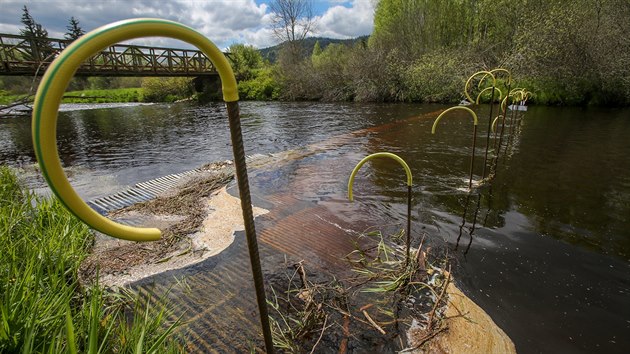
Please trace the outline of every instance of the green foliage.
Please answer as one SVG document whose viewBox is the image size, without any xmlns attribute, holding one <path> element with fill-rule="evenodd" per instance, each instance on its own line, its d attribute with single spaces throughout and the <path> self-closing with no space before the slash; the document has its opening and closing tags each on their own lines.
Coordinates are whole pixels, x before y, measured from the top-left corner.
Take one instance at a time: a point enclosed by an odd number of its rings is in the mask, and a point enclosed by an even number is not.
<svg viewBox="0 0 630 354">
<path fill-rule="evenodd" d="M 317 37 L 309 37 L 299 41 L 303 52 L 307 58 L 311 55 L 316 43 L 319 43 L 320 49 L 325 49 L 329 45 L 334 43 L 350 45 L 351 46 L 357 43 L 367 42 L 367 36 L 357 37 L 359 38 L 347 39 L 337 39 Z M 277 63 L 282 44 L 281 44 L 259 50 L 264 60 L 273 64 Z"/>
<path fill-rule="evenodd" d="M 7 167 L 0 166 L 0 352 L 42 353 L 83 352 L 97 353 L 104 352 L 132 352 L 133 348 L 141 344 L 143 348 L 153 348 L 161 352 L 182 352 L 174 341 L 163 341 L 174 328 L 172 324 L 166 329 L 161 325 L 165 323 L 165 308 L 149 308 L 139 298 L 126 294 L 105 293 L 97 284 L 83 289 L 78 282 L 78 270 L 82 260 L 87 256 L 93 237 L 88 228 L 67 211 L 56 199 L 38 197 L 20 185 L 16 174 Z M 128 322 L 124 311 L 132 311 L 133 322 Z"/>
<path fill-rule="evenodd" d="M 124 89 L 94 90 L 69 91 L 63 95 L 69 97 L 63 99 L 62 103 L 99 103 L 122 102 L 139 102 L 143 101 L 143 89 L 139 88 L 128 88 Z"/>
<path fill-rule="evenodd" d="M 263 64 L 263 60 L 260 52 L 251 45 L 239 44 L 233 44 L 228 49 L 229 54 L 228 58 L 231 64 L 237 80 L 249 80 L 252 76 L 252 71 L 261 68 Z"/>
<path fill-rule="evenodd" d="M 280 92 L 280 87 L 276 79 L 272 67 L 262 68 L 263 69 L 252 70 L 251 74 L 252 78 L 238 83 L 239 97 L 243 100 L 260 100 L 264 101 L 269 100 L 275 100 L 279 98 Z"/>
<path fill-rule="evenodd" d="M 142 87 L 144 91 L 143 101 L 148 102 L 173 102 L 191 97 L 193 93 L 193 89 L 190 78 L 180 77 L 165 78 L 155 77 L 144 78 L 142 82 Z"/>
<path fill-rule="evenodd" d="M 87 83 L 83 89 L 88 89 L 95 90 L 104 89 L 127 88 L 138 88 L 142 86 L 143 78 L 139 77 L 87 77 Z M 76 77 L 72 80 L 83 79 Z"/>
<path fill-rule="evenodd" d="M 299 62 L 279 61 L 281 98 L 304 100 L 409 101 L 432 102 L 455 102 L 462 98 L 463 84 L 469 75 L 479 70 L 503 67 L 510 69 L 518 85 L 535 93 L 531 102 L 541 104 L 582 105 L 596 104 L 617 105 L 630 105 L 630 35 L 630 2 L 622 0 L 585 0 L 567 3 L 559 0 L 522 3 L 504 0 L 450 0 L 440 1 L 418 0 L 380 0 L 376 8 L 374 30 L 367 47 L 363 45 L 325 47 L 318 41 L 310 58 Z"/>
<path fill-rule="evenodd" d="M 462 98 L 462 93 L 465 82 L 468 76 L 475 71 L 479 64 L 465 59 L 473 56 L 469 55 L 461 55 L 462 50 L 443 49 L 433 51 L 423 56 L 406 67 L 404 75 L 405 86 L 407 94 L 406 100 L 420 102 L 459 102 Z"/>
<path fill-rule="evenodd" d="M 10 104 L 19 100 L 25 97 L 25 95 L 16 95 L 12 94 L 8 91 L 0 90 L 0 105 L 5 105 Z"/>
</svg>

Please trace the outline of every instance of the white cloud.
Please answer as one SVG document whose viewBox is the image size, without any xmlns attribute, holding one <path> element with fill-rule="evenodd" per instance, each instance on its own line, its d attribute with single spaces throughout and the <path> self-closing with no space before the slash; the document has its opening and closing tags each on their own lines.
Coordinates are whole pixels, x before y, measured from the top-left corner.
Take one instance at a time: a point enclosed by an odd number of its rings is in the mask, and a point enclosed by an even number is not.
<svg viewBox="0 0 630 354">
<path fill-rule="evenodd" d="M 115 21 L 138 17 L 156 17 L 177 21 L 189 26 L 204 34 L 222 49 L 234 43 L 244 43 L 263 48 L 277 43 L 269 27 L 271 15 L 267 4 L 258 4 L 253 0 L 165 0 L 159 1 L 145 0 L 1 0 L 2 6 L 0 13 L 0 31 L 4 33 L 18 33 L 22 26 L 20 22 L 23 5 L 27 6 L 31 15 L 48 30 L 50 37 L 63 37 L 70 17 L 78 19 L 83 29 L 88 31 Z M 327 9 L 323 15 L 317 17 L 318 36 L 327 36 L 335 38 L 348 38 L 371 33 L 374 7 L 371 0 L 326 0 L 334 6 Z M 137 43 L 164 46 L 189 46 L 173 40 L 162 38 L 150 38 L 133 41 Z"/>
<path fill-rule="evenodd" d="M 352 38 L 370 34 L 373 28 L 374 4 L 373 0 L 354 0 L 349 7 L 338 5 L 330 8 L 320 17 L 318 17 L 318 31 L 317 35 L 322 37 L 341 38 Z"/>
</svg>

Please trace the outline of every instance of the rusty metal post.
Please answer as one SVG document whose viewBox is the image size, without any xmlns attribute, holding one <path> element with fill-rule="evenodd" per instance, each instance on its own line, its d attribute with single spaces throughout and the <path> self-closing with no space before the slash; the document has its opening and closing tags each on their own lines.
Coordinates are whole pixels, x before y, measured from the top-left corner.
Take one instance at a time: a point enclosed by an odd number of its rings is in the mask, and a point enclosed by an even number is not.
<svg viewBox="0 0 630 354">
<path fill-rule="evenodd" d="M 406 254 L 406 263 L 407 267 L 409 265 L 410 255 L 411 230 L 411 212 L 412 190 L 412 186 L 408 184 L 408 195 L 407 202 L 408 206 L 407 211 L 407 238 L 406 243 L 407 241 Z M 420 250 L 417 251 L 420 252 Z"/>
<path fill-rule="evenodd" d="M 474 125 L 473 134 L 472 153 L 471 157 L 470 170 L 469 188 L 473 188 L 472 187 L 473 174 L 474 166 L 475 153 L 476 145 L 477 125 Z"/>
<path fill-rule="evenodd" d="M 486 176 L 486 169 L 488 158 L 488 153 L 490 141 L 490 134 L 493 116 L 494 95 L 495 93 L 495 86 L 492 86 L 490 105 L 490 110 L 488 122 L 488 128 L 486 142 L 485 153 L 483 170 L 482 174 L 482 178 L 483 180 Z"/>
<path fill-rule="evenodd" d="M 493 166 L 493 169 L 496 174 L 500 153 L 502 146 L 502 142 L 505 128 L 505 124 L 509 100 L 509 96 L 511 88 L 511 83 L 508 83 L 507 87 L 507 91 L 506 104 L 503 110 L 503 114 L 501 126 L 501 132 L 499 136 L 498 145 L 497 147 L 497 143 L 496 136 L 494 142 L 495 150 L 495 154 Z M 498 107 L 501 109 L 501 106 Z"/>
<path fill-rule="evenodd" d="M 240 115 L 238 102 L 226 102 L 232 143 L 237 181 L 243 214 L 245 230 L 254 282 L 262 329 L 267 353 L 271 354 L 274 353 L 274 349 L 267 307 L 265 291 L 255 228 L 252 209 L 244 149 L 240 120 Z"/>
</svg>

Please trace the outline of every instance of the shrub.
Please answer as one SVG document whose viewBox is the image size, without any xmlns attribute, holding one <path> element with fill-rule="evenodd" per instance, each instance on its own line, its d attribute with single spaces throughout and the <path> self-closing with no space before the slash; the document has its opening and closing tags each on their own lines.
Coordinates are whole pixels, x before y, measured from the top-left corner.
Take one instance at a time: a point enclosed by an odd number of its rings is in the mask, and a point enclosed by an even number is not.
<svg viewBox="0 0 630 354">
<path fill-rule="evenodd" d="M 188 78 L 179 77 L 165 78 L 152 77 L 143 79 L 142 83 L 143 93 L 144 91 L 143 100 L 146 102 L 172 102 L 191 97 L 193 93 L 192 81 Z"/>
<path fill-rule="evenodd" d="M 268 67 L 251 71 L 253 78 L 249 80 L 239 82 L 238 85 L 239 95 L 242 100 L 275 100 L 279 98 L 280 91 L 280 87 L 274 75 L 272 68 Z"/>
</svg>

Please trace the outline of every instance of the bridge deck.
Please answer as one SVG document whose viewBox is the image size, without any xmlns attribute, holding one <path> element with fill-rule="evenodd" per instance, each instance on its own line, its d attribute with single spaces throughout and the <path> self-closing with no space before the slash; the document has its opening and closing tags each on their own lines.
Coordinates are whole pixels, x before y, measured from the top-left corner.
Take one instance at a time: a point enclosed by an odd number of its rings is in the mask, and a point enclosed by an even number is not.
<svg viewBox="0 0 630 354">
<path fill-rule="evenodd" d="M 202 51 L 191 49 L 178 49 L 121 44 L 117 44 L 107 48 L 91 57 L 76 71 L 76 76 L 159 76 L 170 77 L 179 76 L 194 77 L 219 75 L 208 57 Z M 6 34 L 0 34 L 0 75 L 23 76 L 42 75 L 50 64 L 72 41 L 61 39 L 48 38 L 36 39 L 25 36 Z"/>
</svg>

